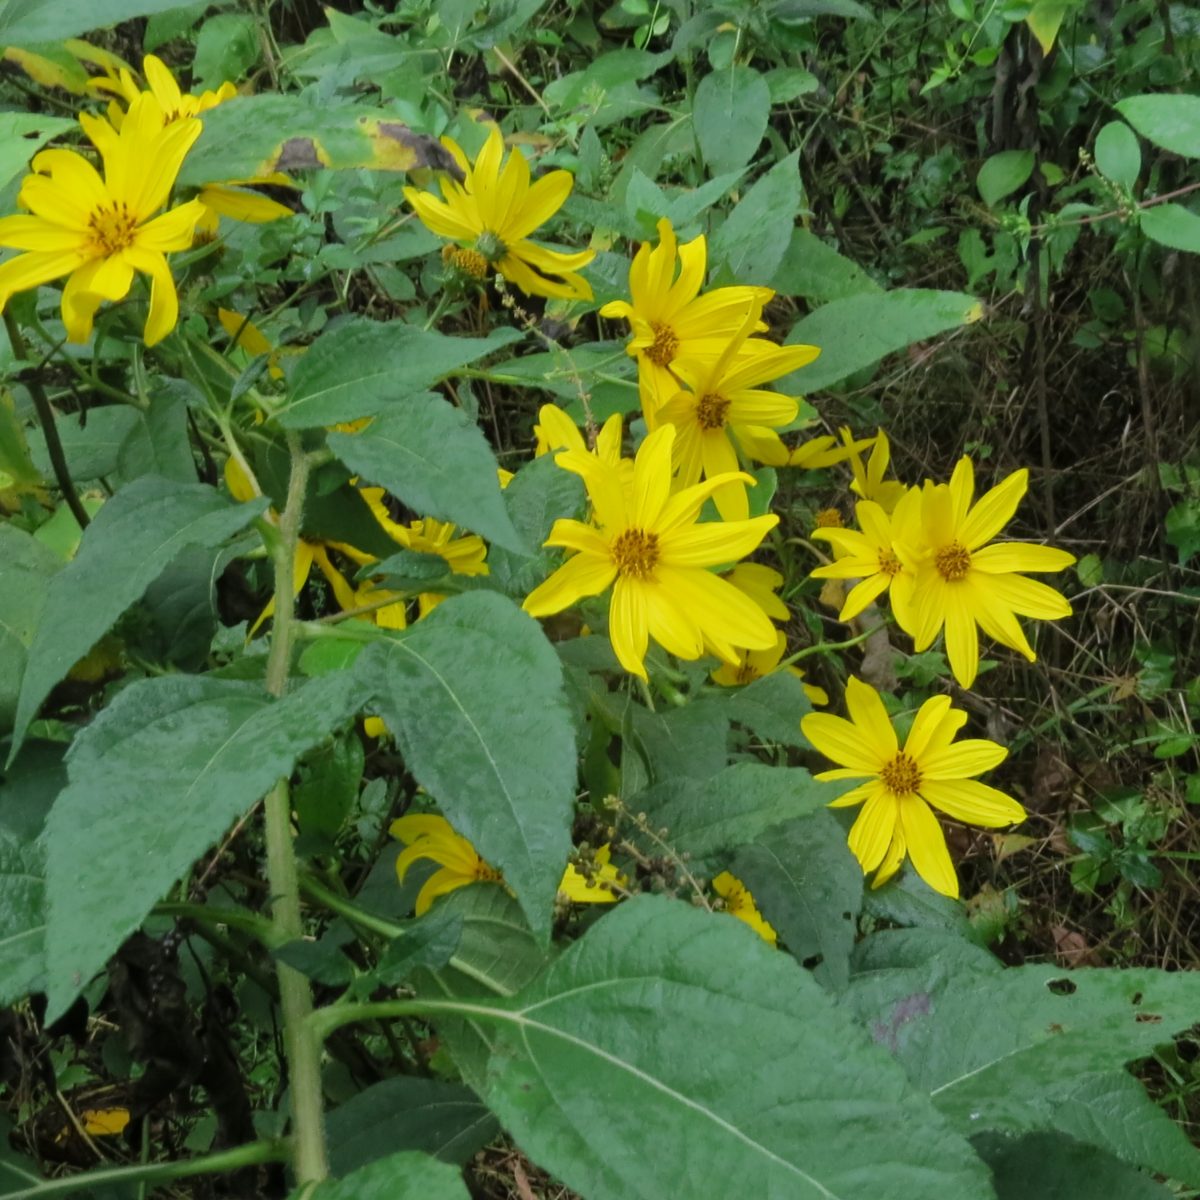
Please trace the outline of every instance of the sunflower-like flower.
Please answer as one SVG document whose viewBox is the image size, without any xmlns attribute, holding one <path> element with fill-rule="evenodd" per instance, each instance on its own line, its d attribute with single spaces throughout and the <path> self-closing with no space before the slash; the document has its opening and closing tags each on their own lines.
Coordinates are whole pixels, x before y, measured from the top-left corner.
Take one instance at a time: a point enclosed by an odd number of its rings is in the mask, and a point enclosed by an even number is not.
<svg viewBox="0 0 1200 1200">
<path fill-rule="evenodd" d="M 198 198 L 206 210 L 197 227 L 197 234 L 215 235 L 221 215 L 246 223 L 264 223 L 293 216 L 292 208 L 247 189 L 248 185 L 295 186 L 289 176 L 276 172 L 260 177 L 209 183 L 200 188 Z M 218 89 L 205 91 L 199 95 L 183 92 L 166 64 L 154 54 L 148 54 L 143 60 L 142 71 L 149 91 L 157 102 L 166 124 L 193 119 L 236 96 L 238 91 L 232 82 L 223 82 Z M 105 75 L 89 80 L 90 90 L 111 95 L 107 110 L 108 122 L 112 129 L 119 130 L 126 118 L 126 111 L 143 93 L 132 72 L 125 66 L 108 65 Z M 83 113 L 80 120 L 92 141 L 104 136 L 103 121 Z"/>
<path fill-rule="evenodd" d="M 724 871 L 715 877 L 712 882 L 713 889 L 724 902 L 724 910 L 750 927 L 772 946 L 777 943 L 777 934 L 774 928 L 763 918 L 751 893 L 740 880 L 728 871 Z"/>
<path fill-rule="evenodd" d="M 862 499 L 876 502 L 886 513 L 890 514 L 907 490 L 903 483 L 884 479 L 890 459 L 890 446 L 886 433 L 880 428 L 874 438 L 856 443 L 849 427 L 842 427 L 839 432 L 850 459 L 854 478 L 850 489 Z M 871 452 L 865 467 L 860 452 L 866 446 L 871 446 Z"/>
<path fill-rule="evenodd" d="M 34 173 L 24 178 L 17 202 L 31 213 L 0 218 L 0 245 L 27 251 L 0 265 L 0 310 L 14 294 L 67 275 L 60 305 L 69 340 L 79 344 L 89 339 L 95 314 L 103 300 L 118 301 L 128 294 L 136 271 L 151 279 L 150 305 L 144 331 L 145 344 L 154 345 L 169 333 L 178 319 L 178 297 L 165 254 L 189 248 L 204 207 L 196 200 L 154 215 L 166 205 L 184 157 L 200 132 L 200 123 L 188 119 L 163 128 L 161 111 L 153 96 L 145 95 L 131 108 L 121 132 L 95 142 L 103 159 L 104 177 L 80 154 L 64 149 L 43 150 L 33 160 Z"/>
<path fill-rule="evenodd" d="M 750 336 L 761 324 L 761 301 L 753 299 L 743 322 L 716 358 L 676 358 L 671 371 L 686 385 L 658 410 L 657 421 L 674 425 L 677 431 L 674 453 L 680 485 L 689 487 L 703 477 L 738 471 L 740 456 L 752 458 L 760 442 L 779 438 L 774 429 L 791 423 L 799 412 L 796 399 L 761 387 L 811 361 L 820 353 L 817 347 L 804 345 L 780 346 Z M 734 481 L 715 492 L 714 501 L 723 519 L 744 520 L 750 515 L 745 485 Z"/>
<path fill-rule="evenodd" d="M 769 649 L 757 651 L 747 650 L 742 652 L 740 660 L 736 665 L 725 663 L 710 674 L 713 682 L 725 687 L 744 686 L 776 671 L 787 648 L 787 637 L 782 631 L 778 631 L 775 645 Z M 813 706 L 823 706 L 828 704 L 828 693 L 818 686 L 804 682 L 804 673 L 802 669 L 789 665 L 786 670 L 801 681 L 806 697 Z"/>
<path fill-rule="evenodd" d="M 706 241 L 702 235 L 679 247 L 671 222 L 665 217 L 658 222 L 659 246 L 643 243 L 634 257 L 629 274 L 630 301 L 613 301 L 600 308 L 601 316 L 628 320 L 633 334 L 625 350 L 638 361 L 641 402 L 648 429 L 656 429 L 660 409 L 679 389 L 679 383 L 671 369 L 677 358 L 718 357 L 731 337 L 738 333 L 754 301 L 763 306 L 775 293 L 769 288 L 745 286 L 722 287 L 702 296 L 706 265 Z M 756 330 L 765 330 L 766 325 L 757 320 Z"/>
<path fill-rule="evenodd" d="M 558 888 L 558 895 L 576 904 L 614 903 L 628 886 L 628 878 L 611 863 L 611 845 L 606 843 L 595 850 L 590 862 L 586 862 L 582 871 L 573 863 L 568 864 Z"/>
<path fill-rule="evenodd" d="M 457 833 L 446 819 L 438 814 L 406 814 L 391 823 L 390 834 L 406 845 L 396 860 L 397 879 L 402 884 L 412 866 L 422 859 L 437 863 L 440 869 L 434 872 L 421 887 L 415 902 L 415 915 L 419 917 L 429 910 L 436 898 L 475 882 L 503 883 L 502 873 L 484 860 L 468 839 Z"/>
<path fill-rule="evenodd" d="M 866 780 L 832 802 L 831 807 L 863 806 L 851 830 L 848 843 L 866 873 L 876 872 L 873 886 L 878 887 L 896 873 L 907 855 L 922 878 L 938 892 L 957 898 L 958 882 L 942 831 L 930 805 L 956 820 L 986 827 L 1004 827 L 1025 819 L 1023 806 L 1000 791 L 974 779 L 1006 758 L 1007 749 L 986 739 L 953 740 L 968 718 L 966 712 L 952 708 L 950 698 L 940 695 L 927 700 L 917 712 L 902 750 L 877 690 L 853 676 L 847 683 L 846 700 L 850 721 L 830 714 L 808 714 L 801 722 L 802 731 L 817 750 L 841 766 L 815 775 L 818 780 Z"/>
<path fill-rule="evenodd" d="M 739 559 L 752 552 L 779 519 L 773 514 L 743 521 L 697 524 L 701 506 L 717 489 L 740 476 L 718 476 L 671 495 L 673 427 L 665 426 L 650 434 L 639 448 L 631 475 L 588 454 L 570 450 L 555 457 L 559 464 L 582 475 L 598 528 L 574 520 L 558 519 L 544 545 L 568 548 L 577 552 L 526 598 L 523 608 L 533 616 L 548 616 L 612 586 L 608 631 L 618 660 L 627 671 L 647 680 L 644 659 L 650 635 L 670 653 L 689 661 L 702 657 L 707 646 L 729 663 L 739 661 L 738 647 L 765 650 L 776 644 L 775 629 L 758 604 L 707 568 Z"/>
<path fill-rule="evenodd" d="M 974 502 L 974 470 L 970 459 L 964 456 L 956 466 L 949 485 L 926 483 L 921 498 L 921 547 L 909 557 L 909 565 L 917 574 L 912 598 L 914 642 L 917 652 L 927 649 L 944 627 L 947 656 L 956 679 L 964 687 L 970 687 L 978 672 L 979 649 L 976 625 L 990 637 L 1033 661 L 1037 658 L 1016 618 L 1022 616 L 1046 620 L 1063 619 L 1073 612 L 1068 600 L 1047 585 L 1024 577 L 1023 572 L 1058 572 L 1076 562 L 1072 554 L 1047 546 L 1017 542 L 991 542 L 1012 517 L 1028 486 L 1028 470 L 1017 470 Z M 907 550 L 901 541 L 896 548 L 903 558 Z"/>
<path fill-rule="evenodd" d="M 441 176 L 442 199 L 408 186 L 403 193 L 421 220 L 432 232 L 459 245 L 458 251 L 450 250 L 447 259 L 466 274 L 482 279 L 493 269 L 528 295 L 588 300 L 594 295 L 589 284 L 578 272 L 595 258 L 592 249 L 569 254 L 549 249 L 528 240 L 531 234 L 562 207 L 575 182 L 568 171 L 554 169 L 531 184 L 529 164 L 520 148 L 514 147 L 504 163 L 504 141 L 498 126 L 494 126 L 473 165 L 456 142 L 445 136 L 441 140 L 463 173 L 463 183 Z"/>
<path fill-rule="evenodd" d="M 588 452 L 588 447 L 583 435 L 574 421 L 563 409 L 553 404 L 544 404 L 539 411 L 539 421 L 533 426 L 536 440 L 535 457 L 541 457 L 548 453 L 561 450 Z M 595 441 L 595 453 L 604 461 L 614 465 L 620 461 L 623 424 L 621 414 L 615 413 L 608 417 L 597 433 Z"/>
<path fill-rule="evenodd" d="M 921 490 L 913 487 L 899 501 L 890 517 L 881 505 L 869 500 L 859 501 L 854 507 L 859 530 L 820 525 L 811 534 L 812 538 L 830 543 L 836 560 L 810 572 L 816 578 L 860 580 L 848 593 L 838 619 L 848 623 L 884 593 L 889 593 L 894 614 L 902 629 L 912 635 L 917 627 L 913 601 L 916 573 L 911 565 L 922 543 Z"/>
</svg>

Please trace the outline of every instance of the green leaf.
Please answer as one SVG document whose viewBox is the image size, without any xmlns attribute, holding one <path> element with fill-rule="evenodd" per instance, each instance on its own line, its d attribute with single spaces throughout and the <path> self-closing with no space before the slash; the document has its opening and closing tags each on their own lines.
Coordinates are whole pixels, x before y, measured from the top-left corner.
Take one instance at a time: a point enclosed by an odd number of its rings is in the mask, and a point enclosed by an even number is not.
<svg viewBox="0 0 1200 1200">
<path fill-rule="evenodd" d="M 77 738 L 68 757 L 69 784 L 54 804 L 47 822 L 47 963 L 50 1020 L 60 1013 L 177 879 L 280 778 L 290 774 L 298 757 L 350 718 L 362 703 L 362 688 L 352 672 L 343 672 L 314 679 L 278 701 L 272 700 L 257 685 L 186 676 L 153 678 L 130 685 Z"/>
<path fill-rule="evenodd" d="M 442 1080 L 414 1077 L 396 1077 L 374 1084 L 335 1109 L 325 1118 L 332 1173 L 341 1177 L 387 1154 L 399 1151 L 416 1151 L 434 1156 L 444 1162 L 462 1165 L 499 1132 L 497 1121 L 468 1087 Z"/>
<path fill-rule="evenodd" d="M 747 886 L 764 916 L 775 929 L 791 954 L 806 966 L 815 958 L 816 979 L 839 990 L 848 984 L 850 955 L 856 935 L 856 918 L 862 902 L 863 872 L 847 845 L 845 832 L 829 812 L 819 811 L 765 831 L 754 842 L 740 847 L 728 869 Z"/>
<path fill-rule="evenodd" d="M 1015 1139 L 983 1134 L 972 1141 L 991 1170 L 998 1200 L 1113 1200 L 1169 1200 L 1175 1193 L 1093 1147 L 1053 1133 L 1037 1133 Z"/>
<path fill-rule="evenodd" d="M 983 316 L 983 305 L 975 298 L 962 293 L 914 289 L 902 289 L 877 294 L 865 293 L 830 302 L 799 321 L 788 334 L 787 344 L 812 344 L 821 347 L 821 354 L 814 362 L 783 378 L 775 386 L 784 393 L 805 392 L 825 388 L 907 346 L 977 321 Z"/>
<path fill-rule="evenodd" d="M 410 508 L 424 515 L 459 524 L 518 554 L 529 553 L 529 548 L 513 526 L 499 486 L 497 460 L 479 428 L 464 412 L 433 392 L 410 395 L 356 434 L 329 433 L 328 446 L 350 470 L 368 482 L 382 486 Z"/>
<path fill-rule="evenodd" d="M 1125 188 L 1131 188 L 1137 180 L 1141 167 L 1141 149 L 1136 135 L 1124 121 L 1111 121 L 1102 127 L 1096 137 L 1095 150 L 1095 163 L 1102 175 Z"/>
<path fill-rule="evenodd" d="M 222 180 L 252 178 L 277 171 L 297 171 L 327 167 L 336 169 L 365 168 L 402 172 L 419 166 L 456 171 L 457 167 L 435 138 L 417 134 L 402 122 L 371 106 L 340 103 L 319 103 L 307 96 L 266 94 L 236 97 L 205 113 L 202 134 L 186 158 L 178 179 L 180 186 L 191 187 Z"/>
<path fill-rule="evenodd" d="M 445 967 L 457 951 L 462 940 L 463 918 L 445 905 L 439 905 L 420 917 L 404 923 L 399 927 L 403 931 L 391 941 L 382 954 L 377 968 L 371 975 L 370 988 L 380 986 L 397 987 L 404 983 L 414 971 L 422 968 L 435 970 Z"/>
<path fill-rule="evenodd" d="M 423 1200 L 471 1200 L 459 1169 L 426 1155 L 413 1151 L 402 1151 L 386 1158 L 378 1159 L 341 1180 L 323 1182 L 314 1189 L 304 1188 L 293 1194 L 293 1200 L 395 1200 L 403 1196 L 419 1197 Z"/>
<path fill-rule="evenodd" d="M 792 230 L 788 247 L 770 285 L 782 294 L 796 296 L 818 303 L 824 303 L 865 292 L 881 292 L 881 288 L 863 269 L 807 230 L 799 227 Z"/>
<path fill-rule="evenodd" d="M 377 697 L 379 712 L 395 736 L 409 771 L 437 802 L 453 826 L 474 844 L 480 855 L 502 870 L 535 932 L 548 938 L 556 890 L 568 855 L 576 777 L 575 745 L 558 657 L 536 623 L 496 592 L 474 592 L 450 598 L 398 640 L 371 645 L 358 661 L 359 671 Z"/>
<path fill-rule="evenodd" d="M 127 405 L 112 405 L 91 409 L 79 414 L 56 415 L 55 424 L 72 479 L 80 483 L 112 475 L 118 470 L 118 458 L 122 445 L 139 422 L 139 410 Z M 30 452 L 34 463 L 44 478 L 54 478 L 43 431 L 39 428 L 29 433 Z"/>
<path fill-rule="evenodd" d="M 837 789 L 815 781 L 805 769 L 770 767 L 756 762 L 731 765 L 702 784 L 692 779 L 661 784 L 639 796 L 630 804 L 634 811 L 645 811 L 653 828 L 667 827 L 666 841 L 677 851 L 700 859 L 723 853 L 757 839 L 772 825 L 816 811 L 837 796 Z"/>
<path fill-rule="evenodd" d="M 981 167 L 976 180 L 978 191 L 985 204 L 992 207 L 1025 184 L 1033 172 L 1035 157 L 1032 150 L 1005 150 L 990 156 Z"/>
<path fill-rule="evenodd" d="M 1164 93 L 1128 97 L 1116 103 L 1117 109 L 1136 131 L 1157 146 L 1184 157 L 1200 158 L 1200 96 L 1189 94 Z"/>
<path fill-rule="evenodd" d="M 0 830 L 0 1005 L 12 1005 L 40 987 L 44 968 L 43 946 L 45 926 L 44 903 L 44 850 L 38 841 L 22 841 Z"/>
<path fill-rule="evenodd" d="M 216 546 L 245 527 L 267 507 L 265 499 L 234 506 L 213 487 L 146 476 L 121 489 L 102 508 L 85 531 L 77 554 L 50 583 L 39 627 L 31 645 L 17 709 L 10 762 L 19 748 L 29 724 L 53 687 L 186 546 Z"/>
<path fill-rule="evenodd" d="M 846 996 L 878 1041 L 891 1047 L 913 1080 L 964 1133 L 996 1129 L 1014 1133 L 1056 1126 L 1060 1107 L 1066 1107 L 1065 1131 L 1077 1136 L 1091 1127 L 1089 1140 L 1106 1147 L 1104 1124 L 1082 1119 L 1090 1090 L 1111 1089 L 1111 1077 L 1123 1064 L 1146 1055 L 1196 1020 L 1196 984 L 1188 974 L 1144 969 L 1063 971 L 1049 966 L 1028 966 L 1001 971 L 949 970 L 941 960 L 923 966 L 870 972 L 853 980 Z"/>
<path fill-rule="evenodd" d="M 811 711 L 811 704 L 804 691 L 804 683 L 796 676 L 785 670 L 766 675 L 745 686 L 730 691 L 724 705 L 725 711 L 732 720 L 744 726 L 762 740 L 805 749 L 809 744 L 800 731 L 800 720 Z"/>
<path fill-rule="evenodd" d="M 638 896 L 603 917 L 523 991 L 506 1002 L 474 1001 L 470 1013 L 497 1026 L 484 1097 L 526 1154 L 589 1200 L 661 1200 L 662 1195 L 776 1197 L 792 1200 L 927 1200 L 932 1194 L 979 1200 L 992 1197 L 985 1169 L 924 1098 L 912 1091 L 889 1058 L 835 1008 L 820 987 L 788 956 L 777 953 L 742 924 L 663 897 Z"/>
<path fill-rule="evenodd" d="M 870 10 L 853 0 L 778 0 L 770 6 L 771 17 L 784 24 L 795 24 L 808 21 L 816 17 L 829 15 L 870 20 L 876 19 Z"/>
<path fill-rule="evenodd" d="M 189 439 L 187 404 L 179 391 L 164 387 L 147 409 L 134 409 L 135 418 L 118 449 L 116 466 L 123 480 L 132 480 L 142 475 L 153 474 L 184 483 L 195 483 L 196 471 Z"/>
<path fill-rule="evenodd" d="M 0 731 L 8 728 L 15 714 L 29 647 L 34 638 L 51 578 L 61 565 L 54 553 L 30 535 L 10 524 L 0 524 L 0 636 Z"/>
<path fill-rule="evenodd" d="M 523 338 L 520 331 L 502 327 L 485 338 L 457 338 L 397 321 L 383 323 L 357 319 L 343 323 L 318 338 L 299 360 L 291 377 L 288 400 L 275 417 L 284 428 L 299 429 L 330 425 L 384 413 L 461 367 Z"/>
<path fill-rule="evenodd" d="M 799 170 L 799 149 L 776 164 L 752 186 L 720 227 L 712 240 L 713 263 L 723 263 L 739 284 L 768 285 L 778 269 L 790 242 L 802 192 Z"/>
<path fill-rule="evenodd" d="M 19 174 L 25 171 L 31 158 L 46 142 L 64 132 L 75 127 L 75 122 L 66 118 L 19 112 L 0 112 L 0 187 L 4 187 Z M 3 23 L 7 10 L 0 10 L 0 45 L 16 45 L 15 39 L 3 35 Z"/>
<path fill-rule="evenodd" d="M 753 157 L 765 133 L 770 112 L 770 92 L 766 81 L 760 73 L 748 66 L 735 65 L 725 70 L 712 72 L 701 80 L 695 91 L 692 116 L 697 140 L 706 165 L 713 175 L 739 170 Z"/>
<path fill-rule="evenodd" d="M 801 68 L 789 67 L 778 67 L 768 71 L 765 76 L 768 86 L 772 106 L 790 103 L 795 100 L 818 89 L 820 84 L 816 76 L 810 72 Z"/>
<path fill-rule="evenodd" d="M 55 0 L 51 5 L 42 0 L 7 0 L 0 8 L 0 45 L 28 45 L 41 42 L 58 41 L 95 29 L 110 27 L 121 22 L 178 7 L 180 0 Z"/>
<path fill-rule="evenodd" d="M 1139 221 L 1141 230 L 1154 241 L 1171 248 L 1200 254 L 1200 216 L 1176 203 L 1165 203 L 1142 209 Z"/>
<path fill-rule="evenodd" d="M 259 38 L 256 18 L 250 13 L 220 13 L 205 21 L 196 40 L 192 69 L 197 91 L 206 88 L 217 89 L 224 81 L 237 81 L 257 62 L 259 55 Z"/>
</svg>

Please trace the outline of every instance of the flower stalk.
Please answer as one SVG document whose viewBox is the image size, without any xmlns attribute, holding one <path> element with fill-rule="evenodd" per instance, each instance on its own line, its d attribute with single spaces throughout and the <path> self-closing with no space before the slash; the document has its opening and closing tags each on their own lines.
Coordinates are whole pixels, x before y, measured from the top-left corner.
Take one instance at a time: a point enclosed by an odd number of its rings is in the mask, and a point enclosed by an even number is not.
<svg viewBox="0 0 1200 1200">
<path fill-rule="evenodd" d="M 308 978 L 281 961 L 276 962 L 293 1117 L 292 1164 L 297 1184 L 303 1186 L 324 1180 L 329 1174 L 324 1125 L 320 1067 L 321 1044 L 308 1021 L 314 1009 Z M 288 435 L 291 464 L 287 497 L 274 547 L 275 608 L 266 675 L 267 690 L 276 697 L 283 695 L 288 679 L 294 616 L 294 563 L 309 472 L 308 462 L 297 434 Z M 273 901 L 272 922 L 279 945 L 303 935 L 297 866 L 292 837 L 289 781 L 282 778 L 266 797 L 264 813 L 268 880 Z"/>
</svg>

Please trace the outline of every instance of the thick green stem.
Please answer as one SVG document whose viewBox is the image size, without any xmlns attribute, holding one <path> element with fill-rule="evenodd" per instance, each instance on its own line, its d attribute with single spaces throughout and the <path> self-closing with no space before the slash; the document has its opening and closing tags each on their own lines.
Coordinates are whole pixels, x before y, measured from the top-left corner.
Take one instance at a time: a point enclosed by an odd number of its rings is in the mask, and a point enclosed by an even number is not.
<svg viewBox="0 0 1200 1200">
<path fill-rule="evenodd" d="M 310 1023 L 313 1007 L 309 979 L 280 960 L 277 969 L 293 1118 L 293 1170 L 300 1186 L 316 1183 L 328 1176 L 320 1066 L 321 1044 Z M 282 696 L 288 680 L 294 612 L 294 562 L 308 477 L 308 463 L 297 435 L 289 435 L 291 469 L 286 504 L 279 523 L 279 536 L 273 549 L 275 573 L 275 607 L 265 686 L 273 696 Z M 303 936 L 297 867 L 292 837 L 289 781 L 282 778 L 265 798 L 265 821 L 268 879 L 273 902 L 272 915 L 275 936 L 280 945 Z"/>
<path fill-rule="evenodd" d="M 280 1141 L 261 1141 L 189 1160 L 116 1168 L 78 1174 L 54 1180 L 40 1181 L 30 1187 L 4 1193 L 5 1200 L 46 1200 L 50 1197 L 65 1196 L 87 1189 L 145 1181 L 158 1182 L 210 1174 L 219 1174 L 262 1163 L 286 1161 L 288 1154 L 287 1145 Z M 0 1182 L 4 1182 L 4 1165 L 0 1163 Z"/>
</svg>

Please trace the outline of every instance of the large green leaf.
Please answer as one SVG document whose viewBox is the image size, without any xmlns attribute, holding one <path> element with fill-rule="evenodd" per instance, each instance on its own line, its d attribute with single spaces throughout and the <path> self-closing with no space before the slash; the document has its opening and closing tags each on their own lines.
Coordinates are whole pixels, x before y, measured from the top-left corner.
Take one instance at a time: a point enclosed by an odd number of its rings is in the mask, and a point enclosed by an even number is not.
<svg viewBox="0 0 1200 1200">
<path fill-rule="evenodd" d="M 800 720 L 811 711 L 811 704 L 804 690 L 804 684 L 797 676 L 786 670 L 772 672 L 745 686 L 730 690 L 724 698 L 724 710 L 732 720 L 746 727 L 756 736 L 767 741 L 800 748 L 809 748 L 800 728 Z"/>
<path fill-rule="evenodd" d="M 95 480 L 103 476 L 111 476 L 118 470 L 118 457 L 122 444 L 139 421 L 139 410 L 129 405 L 110 405 L 89 410 L 82 414 L 64 414 L 55 416 L 55 425 L 71 477 L 79 483 Z M 44 435 L 39 427 L 29 434 L 30 457 L 45 478 L 52 478 L 52 469 Z"/>
<path fill-rule="evenodd" d="M 340 103 L 315 103 L 298 95 L 263 94 L 237 97 L 203 114 L 203 132 L 180 170 L 179 183 L 184 186 L 197 186 L 210 182 L 267 175 L 277 170 L 286 172 L 327 167 L 342 169 L 359 167 L 403 171 L 428 166 L 457 172 L 457 166 L 435 138 L 417 134 L 396 118 L 369 106 Z"/>
<path fill-rule="evenodd" d="M 40 986 L 43 971 L 44 905 L 44 852 L 39 842 L 23 842 L 0 830 L 0 1005 L 11 1005 Z"/>
<path fill-rule="evenodd" d="M 824 303 L 865 292 L 878 292 L 882 289 L 861 267 L 834 249 L 808 230 L 798 227 L 792 231 L 789 244 L 771 284 L 774 289 L 784 295 L 798 296 L 817 303 Z"/>
<path fill-rule="evenodd" d="M 380 485 L 421 514 L 462 525 L 519 554 L 531 552 L 512 523 L 499 486 L 497 460 L 479 428 L 466 414 L 435 393 L 421 392 L 405 398 L 357 434 L 330 433 L 327 443 L 345 465 L 368 482 Z"/>
<path fill-rule="evenodd" d="M 0 188 L 4 187 L 16 176 L 25 170 L 31 157 L 50 139 L 76 126 L 74 121 L 60 117 L 18 112 L 0 112 Z M 2 25 L 7 10 L 0 10 L 0 45 L 15 44 L 15 40 L 4 36 Z"/>
<path fill-rule="evenodd" d="M 31 644 L 16 713 L 12 755 L 18 750 L 28 725 L 52 688 L 186 546 L 216 546 L 249 524 L 267 505 L 263 499 L 236 506 L 211 487 L 146 476 L 121 489 L 99 512 L 86 530 L 75 558 L 51 580 L 36 635 Z"/>
<path fill-rule="evenodd" d="M 710 173 L 715 175 L 739 170 L 753 157 L 764 135 L 770 113 L 770 94 L 766 79 L 757 71 L 745 65 L 734 65 L 725 70 L 715 71 L 704 77 L 696 88 L 693 105 L 693 124 L 702 155 Z"/>
<path fill-rule="evenodd" d="M 7 728 L 15 713 L 28 650 L 38 625 L 49 581 L 61 564 L 54 553 L 30 535 L 10 524 L 0 524 L 0 665 L 0 731 Z"/>
<path fill-rule="evenodd" d="M 1184 157 L 1200 158 L 1200 96 L 1170 92 L 1127 97 L 1117 102 L 1116 108 L 1135 130 L 1156 145 Z"/>
<path fill-rule="evenodd" d="M 135 18 L 179 7 L 179 0 L 51 0 L 6 0 L 0 7 L 0 45 L 28 45 L 65 39 L 95 29 L 104 28 Z"/>
<path fill-rule="evenodd" d="M 568 855 L 576 774 L 575 744 L 557 655 L 535 622 L 497 592 L 474 592 L 450 598 L 401 638 L 367 648 L 357 666 L 377 700 L 380 713 L 396 737 L 409 771 L 437 802 L 453 825 L 472 842 L 483 857 L 502 870 L 536 933 L 548 936 L 556 889 Z"/>
<path fill-rule="evenodd" d="M 588 1200 L 661 1200 L 662 1195 L 776 1197 L 794 1200 L 926 1200 L 931 1194 L 978 1200 L 993 1197 L 985 1168 L 924 1097 L 914 1092 L 889 1057 L 835 1008 L 820 987 L 788 956 L 776 953 L 744 925 L 662 897 L 641 896 L 608 913 L 521 993 L 507 1001 L 472 1002 L 470 1015 L 497 1026 L 484 1097 L 525 1152 Z"/>
<path fill-rule="evenodd" d="M 984 311 L 980 302 L 967 294 L 919 289 L 902 289 L 879 294 L 865 293 L 830 302 L 799 321 L 786 338 L 788 344 L 804 343 L 820 346 L 822 354 L 813 362 L 783 378 L 776 386 L 783 392 L 804 392 L 828 387 L 857 371 L 874 365 L 887 355 L 910 345 L 981 319 Z"/>
<path fill-rule="evenodd" d="M 403 1197 L 425 1200 L 471 1200 L 460 1172 L 457 1168 L 415 1151 L 402 1151 L 371 1163 L 341 1180 L 324 1182 L 314 1189 L 304 1189 L 294 1194 L 293 1200 L 398 1200 Z"/>
<path fill-rule="evenodd" d="M 1137 138 L 1128 125 L 1121 121 L 1112 121 L 1103 126 L 1095 137 L 1095 160 L 1097 168 L 1104 176 L 1126 188 L 1131 188 L 1137 180 L 1141 167 L 1141 149 Z"/>
<path fill-rule="evenodd" d="M 347 671 L 316 678 L 280 700 L 272 700 L 256 685 L 198 677 L 163 677 L 132 684 L 77 738 L 68 757 L 69 783 L 51 810 L 46 829 L 48 925 L 46 943 L 50 1019 L 61 1012 L 168 889 L 235 819 L 245 814 L 279 778 L 290 774 L 298 757 L 351 717 L 362 702 L 361 684 Z"/>
<path fill-rule="evenodd" d="M 1181 205 L 1173 203 L 1167 203 L 1143 209 L 1139 221 L 1141 230 L 1154 241 L 1171 248 L 1200 254 L 1200 216 Z"/>
<path fill-rule="evenodd" d="M 415 1077 L 389 1078 L 364 1090 L 328 1114 L 326 1124 L 332 1171 L 340 1177 L 388 1154 L 403 1150 L 419 1151 L 450 1163 L 462 1164 L 500 1131 L 495 1118 L 472 1091 L 458 1083 Z"/>
<path fill-rule="evenodd" d="M 1035 163 L 1033 150 L 1002 150 L 990 156 L 983 164 L 977 176 L 976 185 L 981 197 L 986 205 L 993 207 L 1026 183 L 1032 174 Z"/>
<path fill-rule="evenodd" d="M 286 428 L 308 428 L 350 421 L 387 411 L 398 402 L 424 390 L 452 371 L 521 339 L 520 331 L 504 327 L 483 338 L 452 337 L 400 321 L 374 322 L 363 319 L 346 322 L 319 337 L 300 358 L 291 377 L 288 400 L 277 414 L 277 421 Z"/>
<path fill-rule="evenodd" d="M 863 871 L 848 848 L 844 830 L 829 812 L 819 811 L 767 830 L 752 842 L 739 848 L 729 868 L 750 890 L 761 912 L 775 929 L 792 955 L 807 966 L 814 966 L 818 980 L 840 989 L 849 981 L 849 963 L 863 891 Z"/>
<path fill-rule="evenodd" d="M 776 273 L 789 246 L 802 193 L 798 150 L 777 163 L 750 188 L 718 230 L 712 241 L 713 263 L 723 263 L 738 284 L 768 285 Z"/>
<path fill-rule="evenodd" d="M 701 858 L 720 854 L 755 840 L 772 825 L 816 811 L 837 796 L 836 788 L 816 782 L 805 769 L 771 767 L 756 763 L 741 763 L 726 768 L 707 781 L 683 780 L 658 785 L 630 802 L 636 811 L 646 811 L 653 827 L 668 829 L 666 839 L 676 850 Z"/>
<path fill-rule="evenodd" d="M 1196 1174 L 1196 1164 L 1147 1120 L 1144 1106 L 1135 1107 L 1112 1084 L 1113 1073 L 1196 1022 L 1200 1010 L 1196 980 L 1187 972 L 1093 969 L 1068 973 L 1048 966 L 977 970 L 939 955 L 922 966 L 875 970 L 853 979 L 846 997 L 880 1043 L 890 1046 L 915 1082 L 964 1133 L 992 1129 L 1013 1133 L 1056 1127 L 1158 1170 Z M 1128 1114 L 1141 1124 L 1137 1131 L 1123 1130 L 1109 1140 L 1109 1119 L 1122 1120 Z"/>
</svg>

